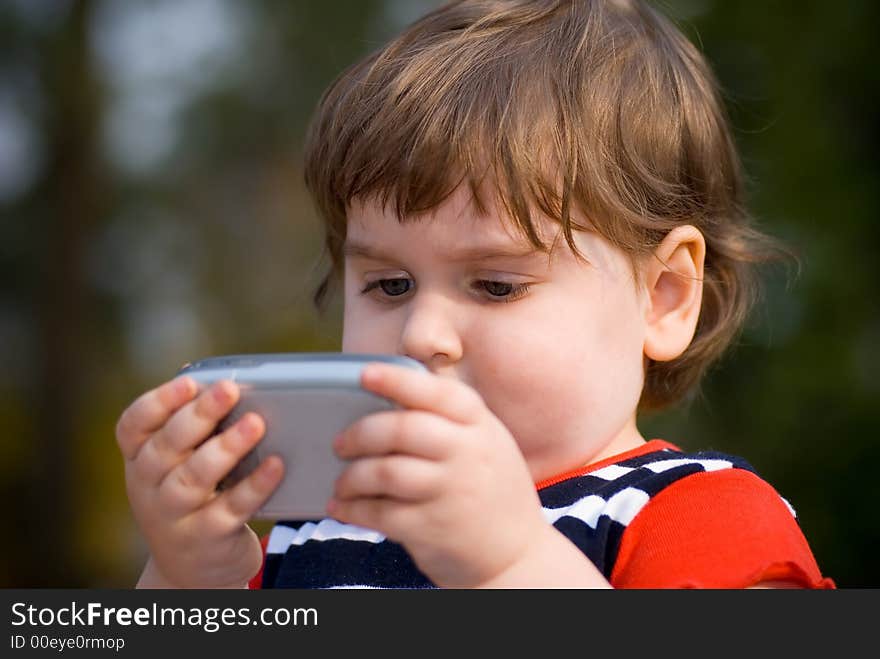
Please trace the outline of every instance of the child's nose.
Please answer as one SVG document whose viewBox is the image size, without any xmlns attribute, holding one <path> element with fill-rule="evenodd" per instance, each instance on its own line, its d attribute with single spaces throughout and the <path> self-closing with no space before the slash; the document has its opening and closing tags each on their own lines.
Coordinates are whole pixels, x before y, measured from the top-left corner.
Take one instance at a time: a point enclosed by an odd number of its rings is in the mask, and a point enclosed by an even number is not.
<svg viewBox="0 0 880 659">
<path fill-rule="evenodd" d="M 461 359 L 463 350 L 461 337 L 455 322 L 453 303 L 436 295 L 424 295 L 419 299 L 413 299 L 409 306 L 409 312 L 402 329 L 400 340 L 400 353 L 417 360 L 429 367 L 439 360 L 446 362 L 455 362 Z"/>
</svg>

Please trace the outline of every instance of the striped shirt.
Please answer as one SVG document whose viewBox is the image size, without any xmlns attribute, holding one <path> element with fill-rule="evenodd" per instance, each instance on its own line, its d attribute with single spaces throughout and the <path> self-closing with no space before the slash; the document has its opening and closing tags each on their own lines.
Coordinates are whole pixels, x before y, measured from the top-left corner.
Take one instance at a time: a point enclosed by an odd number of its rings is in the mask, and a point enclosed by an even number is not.
<svg viewBox="0 0 880 659">
<path fill-rule="evenodd" d="M 823 579 L 795 519 L 794 510 L 741 458 L 714 452 L 685 453 L 668 442 L 653 440 L 643 447 L 536 484 L 545 519 L 581 550 L 615 587 L 743 587 L 768 579 L 792 580 L 807 586 L 834 586 L 830 580 Z M 375 531 L 325 519 L 313 521 L 278 521 L 265 541 L 265 563 L 252 587 L 272 588 L 434 588 L 401 546 Z"/>
</svg>

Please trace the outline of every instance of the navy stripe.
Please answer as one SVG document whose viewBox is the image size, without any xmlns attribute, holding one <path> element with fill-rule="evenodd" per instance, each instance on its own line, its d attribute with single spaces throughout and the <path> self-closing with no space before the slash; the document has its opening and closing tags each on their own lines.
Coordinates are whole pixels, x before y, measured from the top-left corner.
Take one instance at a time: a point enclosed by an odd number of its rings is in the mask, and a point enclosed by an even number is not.
<svg viewBox="0 0 880 659">
<path fill-rule="evenodd" d="M 583 553 L 587 555 L 605 577 L 609 579 L 616 557 L 617 549 L 625 526 L 604 515 L 599 518 L 596 530 L 592 528 L 580 520 L 572 517 L 562 517 L 553 525 L 575 544 Z"/>
<path fill-rule="evenodd" d="M 402 546 L 387 540 L 379 543 L 362 542 L 343 540 L 327 540 L 323 541 L 309 541 L 300 546 L 291 546 L 285 555 L 289 560 L 280 560 L 278 569 L 271 582 L 277 587 L 294 588 L 325 588 L 368 585 L 373 587 L 402 589 L 409 588 L 430 588 L 434 585 L 420 572 Z"/>
<path fill-rule="evenodd" d="M 342 539 L 306 540 L 302 545 L 290 545 L 284 553 L 268 554 L 263 575 L 263 587 L 316 588 L 366 586 L 381 588 L 429 588 L 434 586 L 417 567 L 401 545 L 390 541 L 372 542 Z M 646 465 L 667 460 L 725 460 L 734 467 L 754 472 L 750 464 L 740 458 L 713 451 L 686 454 L 666 448 L 616 463 L 632 470 L 612 480 L 605 479 L 589 474 L 568 479 L 541 489 L 538 494 L 544 508 L 566 508 L 587 497 L 599 497 L 606 501 L 616 494 L 628 488 L 643 491 L 648 499 L 678 480 L 706 470 L 699 462 L 690 462 L 656 473 Z M 607 579 L 611 576 L 626 526 L 603 512 L 598 517 L 595 530 L 579 519 L 563 515 L 553 525 L 567 537 L 593 562 Z M 299 529 L 307 522 L 301 521 L 279 521 L 278 525 Z"/>
</svg>

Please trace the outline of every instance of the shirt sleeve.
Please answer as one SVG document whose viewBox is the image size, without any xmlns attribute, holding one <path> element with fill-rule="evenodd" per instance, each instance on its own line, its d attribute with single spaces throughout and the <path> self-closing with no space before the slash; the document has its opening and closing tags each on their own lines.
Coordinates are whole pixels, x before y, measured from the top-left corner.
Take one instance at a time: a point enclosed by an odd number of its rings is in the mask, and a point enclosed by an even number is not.
<svg viewBox="0 0 880 659">
<path fill-rule="evenodd" d="M 269 534 L 265 534 L 261 539 L 261 544 L 263 559 L 259 570 L 250 581 L 248 585 L 249 589 L 262 589 L 262 579 L 266 561 L 266 557 Z"/>
<path fill-rule="evenodd" d="M 806 540 L 789 506 L 770 485 L 750 471 L 739 469 L 728 469 L 718 471 L 697 473 L 677 481 L 653 497 L 631 522 L 623 535 L 617 559 L 610 581 L 617 588 L 745 588 L 767 581 L 784 581 L 810 588 L 835 588 L 833 581 L 823 577 Z"/>
</svg>

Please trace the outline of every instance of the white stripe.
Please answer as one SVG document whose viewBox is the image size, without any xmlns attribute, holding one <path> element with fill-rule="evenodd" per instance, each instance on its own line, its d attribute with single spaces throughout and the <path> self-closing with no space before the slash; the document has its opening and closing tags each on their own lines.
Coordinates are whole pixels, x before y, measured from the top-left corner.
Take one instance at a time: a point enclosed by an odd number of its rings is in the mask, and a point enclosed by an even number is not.
<svg viewBox="0 0 880 659">
<path fill-rule="evenodd" d="M 633 468 L 625 467 L 618 465 L 611 465 L 588 473 L 585 475 L 601 478 L 610 481 L 621 477 L 633 471 Z"/>
<path fill-rule="evenodd" d="M 325 519 L 316 524 L 310 521 L 297 529 L 281 525 L 274 526 L 270 533 L 269 541 L 267 545 L 267 553 L 284 553 L 290 545 L 301 545 L 310 540 L 321 541 L 339 539 L 377 543 L 381 542 L 385 539 L 384 535 L 376 531 L 352 525 L 344 524 L 332 519 Z"/>
<path fill-rule="evenodd" d="M 603 498 L 596 495 L 592 495 L 576 501 L 573 505 L 560 508 L 542 508 L 542 512 L 549 523 L 553 524 L 559 519 L 565 516 L 572 517 L 580 520 L 587 524 L 592 528 L 596 528 L 597 521 L 607 503 Z"/>
<path fill-rule="evenodd" d="M 542 511 L 548 522 L 552 524 L 564 516 L 579 519 L 595 530 L 600 516 L 605 515 L 624 525 L 628 525 L 649 500 L 649 495 L 645 491 L 631 487 L 620 491 L 614 495 L 607 501 L 596 495 L 592 495 L 579 500 L 570 506 L 559 508 L 543 508 Z"/>
<path fill-rule="evenodd" d="M 353 585 L 343 585 L 329 586 L 325 589 L 384 589 L 383 587 L 379 586 L 363 584 L 355 584 Z"/>
<path fill-rule="evenodd" d="M 408 587 L 386 586 L 382 586 L 367 584 L 352 584 L 350 585 L 340 585 L 321 587 L 327 589 L 366 589 L 411 590 L 424 590 L 430 588 L 436 588 L 432 586 L 428 587 Z"/>
<path fill-rule="evenodd" d="M 280 525 L 275 525 L 271 530 L 266 551 L 267 554 L 277 554 L 284 553 L 291 543 L 292 538 L 296 535 L 296 529 Z"/>
<path fill-rule="evenodd" d="M 608 501 L 606 513 L 610 518 L 624 525 L 628 525 L 632 520 L 648 502 L 651 499 L 647 492 L 636 488 L 629 487 L 612 496 Z"/>
<path fill-rule="evenodd" d="M 793 517 L 797 518 L 797 515 L 795 510 L 788 500 L 783 497 L 780 496 L 780 497 L 789 510 Z"/>
<path fill-rule="evenodd" d="M 660 473 L 680 466 L 692 464 L 699 464 L 708 472 L 732 468 L 732 463 L 726 460 L 714 459 L 697 460 L 693 459 L 671 459 L 658 461 L 646 464 L 644 467 L 656 473 Z"/>
</svg>

